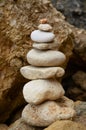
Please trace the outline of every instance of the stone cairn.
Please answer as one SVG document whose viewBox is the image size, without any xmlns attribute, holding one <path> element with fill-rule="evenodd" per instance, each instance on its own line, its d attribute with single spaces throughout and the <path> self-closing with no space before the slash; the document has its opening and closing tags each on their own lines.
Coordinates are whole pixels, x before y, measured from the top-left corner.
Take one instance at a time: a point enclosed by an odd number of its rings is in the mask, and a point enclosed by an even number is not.
<svg viewBox="0 0 86 130">
<path fill-rule="evenodd" d="M 27 61 L 28 61 L 30 65 L 22 67 L 20 70 L 21 74 L 26 78 L 33 81 L 30 81 L 24 85 L 23 92 L 24 99 L 28 102 L 28 105 L 26 105 L 22 113 L 22 117 L 24 121 L 30 125 L 34 126 L 38 126 L 43 127 L 50 125 L 52 123 L 57 120 L 67 119 L 71 119 L 75 114 L 74 105 L 73 101 L 64 96 L 64 90 L 58 79 L 62 77 L 63 76 L 65 72 L 63 68 L 59 66 L 62 66 L 66 60 L 66 57 L 62 52 L 52 49 L 58 47 L 59 50 L 58 44 L 55 40 L 55 36 L 52 31 L 51 33 L 52 27 L 47 23 L 47 19 L 43 19 L 41 20 L 40 21 L 40 25 L 38 26 L 38 30 L 33 31 L 31 34 L 31 38 L 34 42 L 33 47 L 27 54 Z"/>
</svg>

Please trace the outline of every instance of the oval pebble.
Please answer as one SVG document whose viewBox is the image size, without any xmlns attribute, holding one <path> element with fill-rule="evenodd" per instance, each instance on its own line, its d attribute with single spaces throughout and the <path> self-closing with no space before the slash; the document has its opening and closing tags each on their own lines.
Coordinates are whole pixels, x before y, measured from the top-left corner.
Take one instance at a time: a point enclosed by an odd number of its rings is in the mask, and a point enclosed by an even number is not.
<svg viewBox="0 0 86 130">
<path fill-rule="evenodd" d="M 59 66 L 63 64 L 65 62 L 66 58 L 66 56 L 62 53 L 63 52 L 50 50 L 46 51 L 42 51 L 34 49 L 30 50 L 27 54 L 27 59 L 28 63 L 29 63 L 34 66 Z"/>
<path fill-rule="evenodd" d="M 55 36 L 52 32 L 45 32 L 38 30 L 36 30 L 32 32 L 31 35 L 31 39 L 35 42 L 52 42 L 54 40 Z"/>
</svg>

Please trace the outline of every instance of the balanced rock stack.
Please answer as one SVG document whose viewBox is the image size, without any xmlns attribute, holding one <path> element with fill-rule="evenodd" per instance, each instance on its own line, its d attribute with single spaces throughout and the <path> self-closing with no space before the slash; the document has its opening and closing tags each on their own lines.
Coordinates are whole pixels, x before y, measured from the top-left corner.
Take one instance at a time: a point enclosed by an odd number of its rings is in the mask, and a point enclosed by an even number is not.
<svg viewBox="0 0 86 130">
<path fill-rule="evenodd" d="M 73 108 L 74 106 L 73 101 L 64 96 L 64 90 L 58 79 L 59 78 L 63 76 L 65 71 L 64 70 L 61 66 L 63 65 L 66 59 L 66 57 L 63 53 L 59 51 L 53 50 L 54 47 L 55 49 L 58 45 L 55 40 L 54 41 L 55 36 L 52 31 L 51 33 L 52 27 L 48 24 L 46 19 L 42 19 L 40 25 L 38 26 L 38 30 L 33 31 L 31 34 L 31 38 L 34 42 L 33 47 L 27 54 L 27 61 L 28 61 L 30 65 L 22 67 L 20 70 L 21 74 L 26 78 L 33 81 L 30 81 L 24 85 L 23 92 L 24 98 L 28 104 L 29 105 L 26 105 L 22 113 L 22 117 L 24 121 L 30 125 L 35 126 L 47 126 L 54 122 L 54 121 L 62 119 L 70 119 L 75 115 L 75 111 Z"/>
</svg>

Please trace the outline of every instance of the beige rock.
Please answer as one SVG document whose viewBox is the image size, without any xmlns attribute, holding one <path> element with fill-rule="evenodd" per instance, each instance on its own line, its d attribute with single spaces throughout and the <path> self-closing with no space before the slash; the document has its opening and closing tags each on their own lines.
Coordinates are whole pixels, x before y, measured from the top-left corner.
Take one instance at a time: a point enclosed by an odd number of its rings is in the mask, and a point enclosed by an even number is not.
<svg viewBox="0 0 86 130">
<path fill-rule="evenodd" d="M 69 120 L 63 120 L 65 121 L 61 120 L 63 121 L 57 121 L 52 124 L 47 128 L 43 129 L 46 130 L 86 130 L 86 127 L 83 125 Z"/>
<path fill-rule="evenodd" d="M 64 89 L 63 89 L 61 84 L 56 80 L 52 79 L 48 80 L 50 79 L 47 80 L 39 79 L 38 80 L 34 80 L 29 82 L 24 85 L 23 90 L 23 95 L 25 99 L 28 103 L 34 104 L 36 105 L 41 103 L 47 100 L 55 100 L 63 96 L 64 94 Z"/>
<path fill-rule="evenodd" d="M 8 130 L 8 126 L 5 124 L 0 124 L 0 130 Z"/>
<path fill-rule="evenodd" d="M 41 127 L 40 129 L 38 128 L 33 127 L 28 125 L 28 124 L 24 122 L 22 118 L 19 119 L 14 122 L 14 123 L 9 126 L 9 130 L 41 130 Z"/>
<path fill-rule="evenodd" d="M 37 49 L 42 50 L 53 49 L 57 49 L 58 51 L 61 45 L 56 41 L 55 41 L 51 43 L 34 43 L 32 46 Z"/>
<path fill-rule="evenodd" d="M 51 31 L 52 29 L 52 27 L 48 24 L 40 24 L 38 27 L 39 30 L 46 31 Z"/>
<path fill-rule="evenodd" d="M 65 72 L 63 68 L 59 67 L 43 67 L 45 68 L 41 67 L 27 66 L 25 66 L 21 68 L 20 71 L 23 76 L 28 79 L 45 79 L 53 77 L 57 76 L 55 77 L 62 77 L 63 76 Z"/>
<path fill-rule="evenodd" d="M 47 126 L 51 124 L 57 120 L 63 119 L 67 119 L 71 118 L 75 115 L 75 111 L 71 108 L 70 107 L 66 107 L 58 105 L 57 104 L 55 101 L 48 101 L 43 103 L 40 105 L 36 105 L 38 106 L 28 104 L 24 109 L 22 113 L 22 117 L 24 121 L 28 123 L 29 125 L 36 126 Z"/>
<path fill-rule="evenodd" d="M 57 66 L 61 65 L 65 62 L 66 58 L 66 57 L 62 52 L 58 51 L 54 51 L 50 50 L 46 51 L 42 51 L 34 49 L 31 49 L 27 54 L 27 60 L 31 65 L 38 66 Z"/>
</svg>

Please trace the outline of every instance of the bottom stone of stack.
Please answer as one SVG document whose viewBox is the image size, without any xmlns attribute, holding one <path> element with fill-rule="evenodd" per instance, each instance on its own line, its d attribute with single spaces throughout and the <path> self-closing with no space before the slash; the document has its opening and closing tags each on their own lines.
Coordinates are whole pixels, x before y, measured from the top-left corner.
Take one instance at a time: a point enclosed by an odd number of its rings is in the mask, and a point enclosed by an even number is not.
<svg viewBox="0 0 86 130">
<path fill-rule="evenodd" d="M 65 97 L 60 98 L 59 100 L 53 101 L 47 101 L 41 104 L 36 106 L 34 105 L 28 104 L 24 109 L 22 113 L 22 117 L 24 121 L 30 125 L 35 126 L 47 126 L 51 124 L 57 120 L 69 119 L 75 116 L 75 110 L 73 108 L 74 104 L 73 106 L 73 101 L 72 101 L 69 99 Z"/>
</svg>

